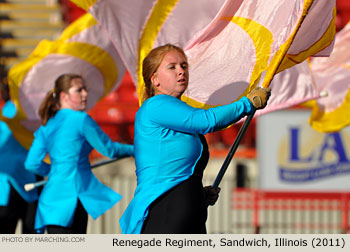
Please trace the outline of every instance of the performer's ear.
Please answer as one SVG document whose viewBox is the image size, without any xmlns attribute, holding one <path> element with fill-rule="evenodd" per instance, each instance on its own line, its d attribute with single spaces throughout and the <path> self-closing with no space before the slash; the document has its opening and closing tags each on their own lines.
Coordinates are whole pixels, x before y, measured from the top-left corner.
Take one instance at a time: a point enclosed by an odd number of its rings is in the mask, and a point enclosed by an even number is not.
<svg viewBox="0 0 350 252">
<path fill-rule="evenodd" d="M 59 97 L 59 102 L 61 106 L 62 107 L 63 107 L 67 104 L 69 99 L 69 95 L 68 94 L 64 92 L 60 92 Z"/>
<path fill-rule="evenodd" d="M 159 87 L 160 84 L 158 80 L 157 73 L 153 73 L 155 74 L 152 74 L 151 79 L 152 84 L 156 87 Z"/>
</svg>

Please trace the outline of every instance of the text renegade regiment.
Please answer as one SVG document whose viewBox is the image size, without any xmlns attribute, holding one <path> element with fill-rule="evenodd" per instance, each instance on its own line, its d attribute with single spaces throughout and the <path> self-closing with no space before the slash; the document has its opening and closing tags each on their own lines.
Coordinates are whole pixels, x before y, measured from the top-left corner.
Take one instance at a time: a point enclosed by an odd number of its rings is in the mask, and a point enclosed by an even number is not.
<svg viewBox="0 0 350 252">
<path fill-rule="evenodd" d="M 154 238 L 150 239 L 129 239 L 131 240 L 124 239 L 120 239 L 114 238 L 113 241 L 113 246 L 120 247 L 135 247 L 139 248 L 148 247 L 161 247 L 159 246 L 174 247 L 180 248 L 187 247 L 210 247 L 215 248 L 214 240 L 210 239 L 177 239 L 165 238 L 165 240 L 158 239 Z"/>
</svg>

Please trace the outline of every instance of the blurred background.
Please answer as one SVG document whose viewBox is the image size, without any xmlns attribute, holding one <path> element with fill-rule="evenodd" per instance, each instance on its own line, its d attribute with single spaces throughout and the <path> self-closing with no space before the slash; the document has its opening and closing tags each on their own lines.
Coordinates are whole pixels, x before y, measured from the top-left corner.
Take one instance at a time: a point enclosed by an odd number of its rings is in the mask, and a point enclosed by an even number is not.
<svg viewBox="0 0 350 252">
<path fill-rule="evenodd" d="M 338 187 L 338 182 L 332 178 L 327 183 L 325 175 L 322 182 L 313 186 L 301 181 L 291 181 L 269 184 L 273 170 L 277 171 L 283 155 L 283 141 L 287 141 L 286 145 L 296 143 L 285 138 L 285 133 L 277 134 L 266 121 L 272 122 L 274 116 L 286 122 L 291 118 L 299 118 L 300 130 L 309 131 L 302 126 L 307 123 L 309 111 L 301 106 L 290 108 L 291 114 L 281 112 L 269 114 L 253 120 L 243 138 L 221 184 L 221 192 L 219 201 L 214 207 L 210 207 L 207 225 L 208 233 L 349 233 L 349 200 L 350 188 L 346 185 Z M 1 79 L 6 78 L 8 71 L 13 65 L 26 59 L 42 39 L 54 40 L 59 37 L 64 28 L 86 12 L 68 0 L 0 0 L 0 69 Z M 119 88 L 99 102 L 88 112 L 113 140 L 128 143 L 133 143 L 134 116 L 139 106 L 135 85 L 127 72 Z M 136 186 L 134 159 L 126 159 L 116 163 L 107 165 L 94 170 L 101 181 L 123 195 L 123 200 L 96 221 L 89 219 L 88 233 L 120 233 L 119 219 L 132 197 Z M 211 158 L 205 173 L 204 184 L 212 184 L 242 124 L 238 123 L 227 129 L 205 135 L 209 144 Z M 350 21 L 350 0 L 337 0 L 336 26 L 338 32 Z M 345 153 L 350 161 L 349 126 L 339 132 Z M 258 156 L 264 151 L 264 157 L 270 157 L 266 149 L 275 150 L 276 162 L 268 162 Z M 91 162 L 100 162 L 103 158 L 99 153 L 91 152 Z M 325 146 L 327 135 L 321 133 L 314 137 L 319 140 L 321 146 Z M 286 123 L 279 126 L 288 131 L 290 124 Z M 305 151 L 315 148 L 320 151 L 320 147 L 309 145 Z M 345 179 L 350 179 L 344 171 Z M 269 142 L 269 137 L 276 140 Z M 281 134 L 281 139 L 276 139 Z M 301 150 L 300 156 L 304 156 Z"/>
</svg>

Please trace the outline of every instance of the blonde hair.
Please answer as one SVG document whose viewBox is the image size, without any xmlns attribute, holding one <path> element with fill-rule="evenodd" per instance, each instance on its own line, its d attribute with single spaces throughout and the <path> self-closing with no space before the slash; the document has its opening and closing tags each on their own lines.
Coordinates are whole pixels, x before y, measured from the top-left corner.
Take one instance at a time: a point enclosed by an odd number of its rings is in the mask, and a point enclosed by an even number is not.
<svg viewBox="0 0 350 252">
<path fill-rule="evenodd" d="M 68 73 L 67 74 L 63 74 L 56 79 L 55 81 L 55 85 L 53 89 L 49 91 L 41 104 L 38 112 L 41 119 L 41 123 L 45 126 L 49 119 L 55 115 L 60 108 L 60 103 L 59 96 L 61 92 L 69 93 L 68 92 L 68 90 L 72 87 L 71 82 L 72 80 L 77 78 L 82 79 L 82 76 L 76 74 Z"/>
<path fill-rule="evenodd" d="M 155 48 L 150 51 L 148 55 L 144 58 L 143 63 L 142 74 L 145 85 L 144 94 L 143 92 L 141 101 L 143 102 L 147 99 L 153 96 L 154 96 L 154 89 L 151 80 L 152 75 L 157 71 L 165 55 L 169 52 L 173 50 L 174 50 L 181 53 L 186 59 L 187 61 L 187 57 L 182 48 L 179 47 L 172 44 L 166 44 Z"/>
</svg>

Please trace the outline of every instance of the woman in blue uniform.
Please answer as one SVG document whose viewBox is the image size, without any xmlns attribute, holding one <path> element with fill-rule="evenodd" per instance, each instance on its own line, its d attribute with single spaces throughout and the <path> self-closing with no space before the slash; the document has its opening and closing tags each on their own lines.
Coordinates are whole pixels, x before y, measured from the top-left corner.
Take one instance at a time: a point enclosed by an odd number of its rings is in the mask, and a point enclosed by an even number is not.
<svg viewBox="0 0 350 252">
<path fill-rule="evenodd" d="M 22 220 L 22 228 L 21 232 L 25 234 L 35 234 L 34 225 L 35 214 L 38 196 L 38 190 L 33 190 L 27 193 L 24 189 L 24 184 L 36 182 L 36 178 L 35 175 L 25 169 L 24 164 L 27 154 L 27 150 L 19 144 L 19 143 L 14 137 L 10 129 L 4 121 L 0 121 L 0 234 L 14 234 L 19 220 Z M 17 112 L 15 105 L 11 101 L 8 94 L 8 86 L 1 83 L 0 94 L 4 102 L 5 102 L 1 108 L 0 117 L 1 119 L 6 120 L 13 118 Z"/>
<path fill-rule="evenodd" d="M 74 74 L 65 74 L 56 79 L 54 88 L 45 98 L 39 109 L 42 125 L 35 133 L 35 137 L 25 162 L 26 169 L 42 176 L 48 176 L 48 181 L 40 195 L 35 222 L 35 228 L 41 233 L 46 226 L 48 233 L 86 233 L 88 214 L 95 219 L 109 209 L 120 200 L 121 196 L 100 182 L 91 171 L 89 159 L 89 153 L 94 148 L 104 156 L 121 158 L 133 156 L 134 150 L 133 145 L 113 142 L 87 113 L 83 111 L 86 107 L 87 93 L 82 77 Z M 43 160 L 48 153 L 51 165 L 46 164 Z"/>
<path fill-rule="evenodd" d="M 137 182 L 137 186 L 134 197 L 120 220 L 121 229 L 123 233 L 206 233 L 205 223 L 207 218 L 207 207 L 214 204 L 218 197 L 219 190 L 209 186 L 203 188 L 202 181 L 203 171 L 207 164 L 209 156 L 208 147 L 203 135 L 226 127 L 252 112 L 254 108 L 263 108 L 270 94 L 268 89 L 256 88 L 248 97 L 243 97 L 238 101 L 231 104 L 205 110 L 194 108 L 181 101 L 181 96 L 187 87 L 189 78 L 187 58 L 182 49 L 173 45 L 168 44 L 152 50 L 143 62 L 143 77 L 145 84 L 144 102 L 136 114 L 134 139 Z"/>
</svg>

